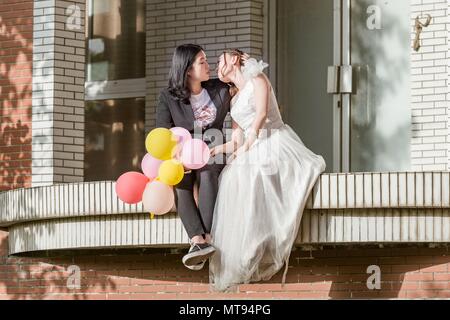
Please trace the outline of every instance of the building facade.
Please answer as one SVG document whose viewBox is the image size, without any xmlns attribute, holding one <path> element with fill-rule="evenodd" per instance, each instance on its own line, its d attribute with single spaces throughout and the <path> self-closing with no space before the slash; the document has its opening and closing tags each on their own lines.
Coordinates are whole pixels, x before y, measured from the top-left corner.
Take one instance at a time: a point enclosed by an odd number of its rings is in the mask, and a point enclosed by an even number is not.
<svg viewBox="0 0 450 320">
<path fill-rule="evenodd" d="M 359 298 L 363 297 L 408 298 L 450 297 L 450 208 L 450 2 L 446 0 L 245 0 L 73 0 L 4 0 L 0 6 L 0 95 L 1 99 L 0 180 L 0 244 L 2 260 L 0 267 L 0 298 L 162 298 Z M 195 272 L 183 269 L 181 258 L 189 240 L 175 212 L 151 221 L 141 205 L 125 205 L 115 196 L 114 181 L 123 171 L 140 170 L 140 162 L 145 153 L 144 136 L 155 127 L 155 109 L 159 91 L 166 86 L 173 48 L 182 43 L 198 43 L 204 48 L 212 68 L 224 49 L 238 48 L 270 64 L 267 72 L 277 94 L 283 118 L 313 151 L 324 156 L 327 166 L 310 196 L 290 265 L 286 287 L 280 287 L 281 274 L 267 282 L 239 286 L 235 293 L 219 294 L 209 291 L 207 271 Z M 371 287 L 366 281 L 377 269 L 381 275 L 380 286 Z"/>
</svg>

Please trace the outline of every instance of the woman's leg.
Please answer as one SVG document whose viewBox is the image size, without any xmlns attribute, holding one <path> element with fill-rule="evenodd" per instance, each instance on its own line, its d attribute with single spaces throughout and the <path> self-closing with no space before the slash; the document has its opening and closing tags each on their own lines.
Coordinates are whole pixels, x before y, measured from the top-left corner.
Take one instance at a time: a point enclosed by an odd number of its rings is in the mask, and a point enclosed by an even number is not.
<svg viewBox="0 0 450 320">
<path fill-rule="evenodd" d="M 196 243 L 210 243 L 210 241 L 208 241 L 207 235 L 202 235 L 204 236 L 198 235 L 195 236 L 191 238 L 191 242 Z M 196 181 L 193 186 L 193 194 L 195 203 L 198 209 L 198 185 L 197 181 Z"/>
<path fill-rule="evenodd" d="M 196 175 L 194 171 L 191 173 L 185 174 L 184 178 L 179 184 L 175 186 L 176 192 L 176 205 L 178 214 L 180 217 L 187 233 L 190 239 L 195 243 L 203 243 L 205 242 L 202 235 L 205 233 L 203 225 L 201 219 L 200 214 L 194 199 L 193 188 L 195 180 Z"/>
<path fill-rule="evenodd" d="M 210 234 L 211 230 L 214 210 L 218 189 L 218 179 L 220 172 L 208 166 L 207 166 L 197 171 L 197 179 L 199 187 L 199 209 L 202 220 L 204 226 L 205 234 Z"/>
</svg>

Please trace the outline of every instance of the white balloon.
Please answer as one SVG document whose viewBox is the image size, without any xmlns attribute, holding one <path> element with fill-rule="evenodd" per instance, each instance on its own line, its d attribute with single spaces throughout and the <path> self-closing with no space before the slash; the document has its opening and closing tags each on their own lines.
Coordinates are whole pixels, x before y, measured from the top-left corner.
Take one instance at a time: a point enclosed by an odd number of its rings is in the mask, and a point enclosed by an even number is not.
<svg viewBox="0 0 450 320">
<path fill-rule="evenodd" d="M 143 193 L 142 200 L 144 207 L 145 211 L 157 215 L 162 215 L 168 212 L 173 208 L 175 199 L 174 195 L 173 188 L 159 181 L 153 180 L 155 181 L 150 182 L 147 184 Z"/>
</svg>

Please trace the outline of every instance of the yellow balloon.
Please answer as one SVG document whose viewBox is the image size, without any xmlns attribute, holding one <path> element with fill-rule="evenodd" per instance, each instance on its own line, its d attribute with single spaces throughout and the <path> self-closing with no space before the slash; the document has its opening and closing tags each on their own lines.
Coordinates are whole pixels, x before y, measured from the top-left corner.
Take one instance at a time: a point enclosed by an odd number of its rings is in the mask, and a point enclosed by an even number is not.
<svg viewBox="0 0 450 320">
<path fill-rule="evenodd" d="M 167 160 L 163 162 L 160 166 L 158 173 L 158 177 L 160 181 L 167 185 L 172 186 L 178 184 L 183 179 L 184 175 L 184 168 L 181 162 L 178 161 L 174 159 L 170 159 L 172 160 Z"/>
<path fill-rule="evenodd" d="M 176 136 L 169 129 L 163 128 L 156 128 L 149 133 L 146 138 L 145 145 L 148 153 L 155 158 L 161 160 L 167 160 L 171 159 L 174 151 L 176 151 L 177 141 Z"/>
</svg>

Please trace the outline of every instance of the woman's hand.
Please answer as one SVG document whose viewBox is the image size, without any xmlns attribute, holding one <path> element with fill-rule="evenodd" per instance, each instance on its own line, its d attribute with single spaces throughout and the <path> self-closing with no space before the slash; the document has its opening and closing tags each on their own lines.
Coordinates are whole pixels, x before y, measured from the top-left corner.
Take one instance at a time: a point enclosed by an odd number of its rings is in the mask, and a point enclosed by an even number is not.
<svg viewBox="0 0 450 320">
<path fill-rule="evenodd" d="M 227 160 L 227 164 L 231 163 L 234 159 L 241 155 L 249 150 L 249 146 L 248 143 L 245 143 L 234 152 L 231 155 Z"/>
<path fill-rule="evenodd" d="M 223 149 L 223 145 L 224 144 L 220 145 L 214 147 L 210 149 L 210 156 L 213 157 L 218 154 L 224 153 Z"/>
</svg>

